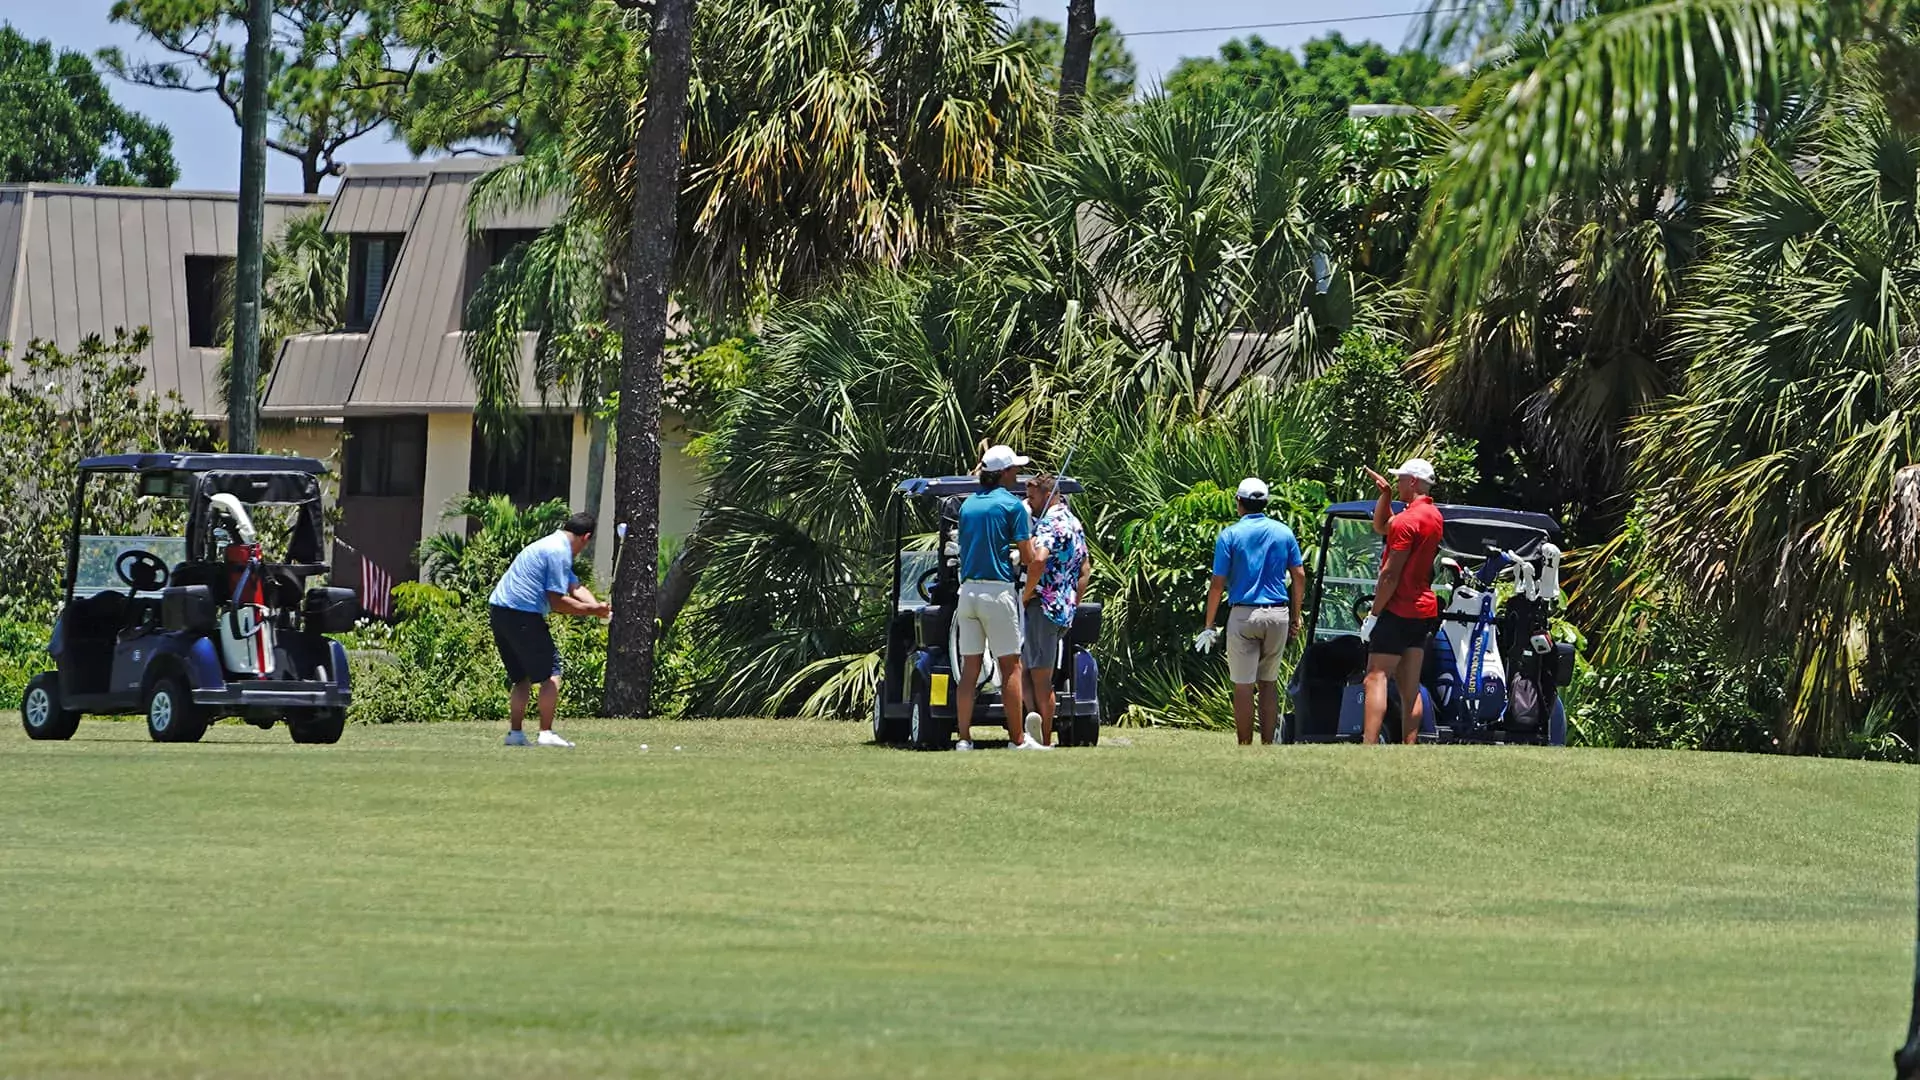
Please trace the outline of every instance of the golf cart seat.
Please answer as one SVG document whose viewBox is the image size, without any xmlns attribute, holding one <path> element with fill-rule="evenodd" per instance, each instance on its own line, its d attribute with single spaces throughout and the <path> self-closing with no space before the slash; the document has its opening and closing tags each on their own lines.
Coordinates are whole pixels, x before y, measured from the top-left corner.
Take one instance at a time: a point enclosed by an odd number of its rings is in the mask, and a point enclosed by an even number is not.
<svg viewBox="0 0 1920 1080">
<path fill-rule="evenodd" d="M 1366 662 L 1366 647 L 1358 636 L 1348 635 L 1317 642 L 1306 650 L 1296 670 L 1294 697 L 1304 705 L 1300 711 L 1298 737 L 1305 739 L 1331 739 L 1338 733 L 1343 696 L 1347 687 L 1359 680 L 1364 673 Z"/>
<path fill-rule="evenodd" d="M 1073 624 L 1069 632 L 1069 643 L 1075 645 L 1093 645 L 1099 641 L 1103 612 L 1103 606 L 1100 602 L 1084 601 L 1077 606 Z"/>
</svg>

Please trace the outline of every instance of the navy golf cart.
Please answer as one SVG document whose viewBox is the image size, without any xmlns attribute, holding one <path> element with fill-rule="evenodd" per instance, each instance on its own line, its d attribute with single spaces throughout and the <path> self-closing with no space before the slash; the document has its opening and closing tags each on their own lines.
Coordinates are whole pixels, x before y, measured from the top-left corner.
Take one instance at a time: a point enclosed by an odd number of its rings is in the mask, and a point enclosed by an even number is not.
<svg viewBox="0 0 1920 1080">
<path fill-rule="evenodd" d="M 1551 517 L 1532 512 L 1442 504 L 1443 538 L 1433 585 L 1442 602 L 1441 629 L 1428 640 L 1421 688 L 1423 741 L 1565 745 L 1565 709 L 1558 692 L 1572 676 L 1575 646 L 1554 640 L 1549 623 L 1560 600 L 1560 527 Z M 1331 505 L 1324 518 L 1305 611 L 1306 646 L 1288 684 L 1290 707 L 1281 724 L 1281 742 L 1358 741 L 1362 735 L 1366 649 L 1358 630 L 1372 603 L 1384 542 L 1371 526 L 1374 502 L 1358 501 Z M 1399 740 L 1399 692 L 1393 687 L 1382 738 Z"/>
<path fill-rule="evenodd" d="M 327 466 L 310 458 L 221 454 L 138 454 L 90 458 L 80 464 L 68 541 L 64 602 L 49 647 L 57 670 L 35 676 L 24 694 L 22 710 L 26 733 L 35 740 L 68 740 L 83 714 L 144 714 L 153 741 L 195 742 L 215 718 L 238 717 L 265 729 L 284 719 L 296 743 L 337 743 L 351 697 L 345 649 L 326 635 L 350 630 L 359 610 L 353 591 L 307 584 L 327 577 L 320 478 Z M 140 522 L 128 536 L 89 526 L 108 518 Z M 283 558 L 269 561 L 265 548 L 284 544 Z"/>
<path fill-rule="evenodd" d="M 907 479 L 896 488 L 890 527 L 893 567 L 887 636 L 873 718 L 874 741 L 930 750 L 950 749 L 958 726 L 953 685 L 959 673 L 953 613 L 960 589 L 957 527 L 960 504 L 980 487 L 976 476 Z M 1101 604 L 1082 602 L 1054 669 L 1055 734 L 1059 746 L 1097 746 L 1101 719 L 1097 663 L 1091 649 L 1100 634 Z M 1006 720 L 997 683 L 996 664 L 984 661 L 974 709 L 974 726 L 1004 726 Z M 934 548 L 908 550 L 910 523 L 916 530 L 931 522 L 935 528 Z M 1062 476 L 1056 486 L 1063 496 L 1080 492 L 1079 482 Z"/>
</svg>

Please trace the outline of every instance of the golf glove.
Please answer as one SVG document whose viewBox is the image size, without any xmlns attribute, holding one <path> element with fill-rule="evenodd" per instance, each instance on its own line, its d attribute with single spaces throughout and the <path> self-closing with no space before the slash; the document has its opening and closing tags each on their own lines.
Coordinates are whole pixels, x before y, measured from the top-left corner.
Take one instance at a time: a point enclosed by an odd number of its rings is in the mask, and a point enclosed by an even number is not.
<svg viewBox="0 0 1920 1080">
<path fill-rule="evenodd" d="M 1360 639 L 1364 642 L 1370 642 L 1371 636 L 1378 622 L 1378 617 L 1370 614 L 1364 619 L 1359 632 Z"/>
<path fill-rule="evenodd" d="M 1220 632 L 1214 628 L 1208 627 L 1199 632 L 1194 639 L 1194 650 L 1200 654 L 1210 652 Z"/>
</svg>

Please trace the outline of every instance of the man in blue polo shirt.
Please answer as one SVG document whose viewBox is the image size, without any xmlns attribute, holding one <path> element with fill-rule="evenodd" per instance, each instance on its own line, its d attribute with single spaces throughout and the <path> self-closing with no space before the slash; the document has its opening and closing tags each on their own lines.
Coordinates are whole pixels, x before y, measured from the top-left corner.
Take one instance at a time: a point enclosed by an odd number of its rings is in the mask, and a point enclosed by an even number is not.
<svg viewBox="0 0 1920 1080">
<path fill-rule="evenodd" d="M 961 661 L 955 700 L 959 750 L 972 751 L 971 728 L 975 694 L 984 657 L 990 652 L 999 668 L 1003 709 L 1011 747 L 1018 750 L 1044 749 L 1023 726 L 1021 608 L 1015 584 L 1014 549 L 1022 565 L 1033 562 L 1030 511 L 1014 490 L 1020 468 L 1031 460 L 1002 444 L 987 449 L 980 464 L 980 490 L 962 502 L 957 525 L 961 582 L 954 615 Z"/>
<path fill-rule="evenodd" d="M 1278 714 L 1278 671 L 1291 626 L 1299 624 L 1299 607 L 1305 591 L 1304 560 L 1295 534 L 1283 523 L 1266 515 L 1270 489 L 1259 478 L 1246 478 L 1235 491 L 1241 518 L 1217 537 L 1204 629 L 1195 637 L 1196 651 L 1208 652 L 1221 634 L 1213 628 L 1224 592 L 1231 606 L 1225 631 L 1229 669 L 1234 688 L 1234 713 L 1239 744 L 1252 744 L 1255 691 L 1258 687 L 1261 742 L 1273 743 Z"/>
<path fill-rule="evenodd" d="M 574 562 L 591 540 L 596 523 L 592 514 L 573 514 L 559 530 L 525 547 L 515 558 L 489 597 L 489 620 L 494 640 L 513 688 L 510 699 L 510 729 L 505 741 L 508 746 L 528 746 L 522 727 L 534 684 L 540 684 L 538 746 L 567 747 L 573 745 L 552 730 L 560 686 L 561 660 L 546 618 L 549 611 L 604 619 L 611 616 L 611 605 L 599 602 L 575 575 Z"/>
</svg>

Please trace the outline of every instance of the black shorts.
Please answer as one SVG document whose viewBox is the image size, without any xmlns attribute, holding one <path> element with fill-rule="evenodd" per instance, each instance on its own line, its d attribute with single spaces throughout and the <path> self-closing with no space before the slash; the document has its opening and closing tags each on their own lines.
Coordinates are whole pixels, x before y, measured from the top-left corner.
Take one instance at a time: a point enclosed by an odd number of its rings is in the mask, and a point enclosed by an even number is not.
<svg viewBox="0 0 1920 1080">
<path fill-rule="evenodd" d="M 489 620 L 493 638 L 511 683 L 541 682 L 561 674 L 561 660 L 545 616 L 490 604 Z"/>
<path fill-rule="evenodd" d="M 1410 649 L 1424 649 L 1430 636 L 1438 630 L 1442 621 L 1438 618 L 1409 618 L 1389 612 L 1380 615 L 1368 642 L 1369 655 L 1401 655 Z"/>
</svg>

